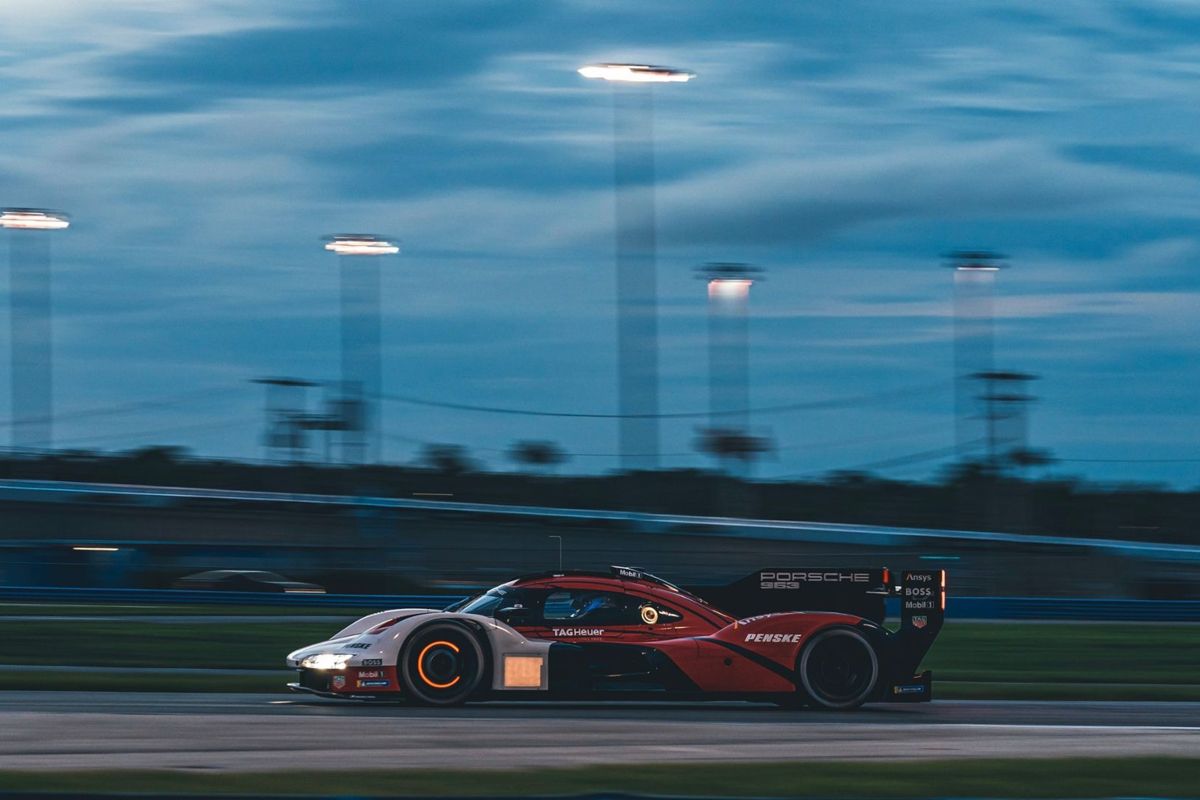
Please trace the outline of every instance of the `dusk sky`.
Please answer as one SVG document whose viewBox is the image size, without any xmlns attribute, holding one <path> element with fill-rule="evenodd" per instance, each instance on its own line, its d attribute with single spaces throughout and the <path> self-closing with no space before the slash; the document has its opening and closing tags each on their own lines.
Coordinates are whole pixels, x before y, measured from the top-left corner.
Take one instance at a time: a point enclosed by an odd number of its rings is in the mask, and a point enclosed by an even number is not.
<svg viewBox="0 0 1200 800">
<path fill-rule="evenodd" d="M 655 87 L 663 412 L 707 410 L 705 290 L 693 270 L 706 261 L 750 262 L 767 272 L 751 296 L 751 404 L 763 407 L 849 398 L 840 408 L 756 415 L 751 424 L 780 448 L 755 469 L 761 477 L 812 476 L 946 448 L 952 444 L 952 275 L 941 256 L 961 247 L 1003 251 L 1012 267 L 998 275 L 996 365 L 1037 374 L 1030 441 L 1064 459 L 1047 473 L 1168 483 L 1183 488 L 1200 482 L 1200 2 L 714 2 L 707 0 L 528 2 L 265 0 L 254 4 L 195 0 L 4 0 L 0 5 L 0 204 L 67 210 L 73 226 L 54 236 L 57 445 L 117 450 L 147 443 L 183 444 L 204 455 L 258 457 L 262 393 L 249 379 L 270 374 L 329 380 L 338 376 L 337 259 L 321 250 L 321 235 L 343 231 L 374 231 L 399 238 L 403 253 L 384 262 L 384 391 L 438 401 L 605 414 L 616 410 L 612 90 L 574 71 L 596 60 L 662 64 L 694 70 L 695 81 Z M 498 416 L 388 402 L 383 409 L 387 461 L 412 461 L 424 441 L 462 444 L 492 469 L 509 469 L 503 451 L 517 438 L 552 438 L 574 455 L 565 472 L 600 472 L 616 467 L 614 421 Z M 667 466 L 711 465 L 693 446 L 698 418 L 665 422 L 662 449 Z M 897 478 L 929 478 L 946 462 L 926 459 L 880 470 Z M 7 293 L 0 311 L 0 364 L 8 361 Z M 0 384 L 0 419 L 8 420 L 7 376 Z"/>
</svg>

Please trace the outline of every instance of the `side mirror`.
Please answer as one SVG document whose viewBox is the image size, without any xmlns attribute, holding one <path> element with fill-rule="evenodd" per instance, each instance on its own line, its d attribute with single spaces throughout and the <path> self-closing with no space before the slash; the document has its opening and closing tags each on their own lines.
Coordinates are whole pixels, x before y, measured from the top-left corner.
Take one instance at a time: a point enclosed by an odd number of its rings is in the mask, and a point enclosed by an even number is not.
<svg viewBox="0 0 1200 800">
<path fill-rule="evenodd" d="M 533 618 L 532 609 L 521 606 L 514 606 L 500 609 L 496 612 L 495 617 L 497 620 L 511 626 L 525 625 L 530 624 Z"/>
</svg>

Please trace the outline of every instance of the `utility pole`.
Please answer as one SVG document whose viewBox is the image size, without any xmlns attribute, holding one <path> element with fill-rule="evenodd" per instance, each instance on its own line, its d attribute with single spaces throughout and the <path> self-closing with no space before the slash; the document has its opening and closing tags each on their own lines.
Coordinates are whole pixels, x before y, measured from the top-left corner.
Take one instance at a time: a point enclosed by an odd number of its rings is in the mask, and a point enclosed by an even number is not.
<svg viewBox="0 0 1200 800">
<path fill-rule="evenodd" d="M 265 457 L 269 460 L 293 463 L 300 463 L 307 460 L 307 421 L 309 417 L 307 410 L 307 389 L 318 385 L 314 382 L 291 378 L 269 378 L 256 378 L 253 382 L 265 386 L 264 425 L 262 440 Z"/>
<path fill-rule="evenodd" d="M 972 375 L 975 380 L 982 384 L 982 394 L 978 395 L 984 406 L 984 417 L 986 424 L 986 444 L 987 462 L 993 474 L 999 474 L 1010 466 L 1021 466 L 1013 461 L 1021 454 L 1029 452 L 1028 439 L 1028 406 L 1037 399 L 1027 391 L 1028 384 L 1038 377 L 1029 373 L 996 370 Z"/>
</svg>

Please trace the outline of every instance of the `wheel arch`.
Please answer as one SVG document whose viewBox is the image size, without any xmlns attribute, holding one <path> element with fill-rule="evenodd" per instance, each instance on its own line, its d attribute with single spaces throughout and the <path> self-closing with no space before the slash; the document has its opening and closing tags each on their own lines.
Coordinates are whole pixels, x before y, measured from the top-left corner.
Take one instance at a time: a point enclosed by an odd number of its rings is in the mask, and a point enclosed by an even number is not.
<svg viewBox="0 0 1200 800">
<path fill-rule="evenodd" d="M 415 695 L 408 683 L 411 678 L 407 661 L 411 654 L 412 650 L 431 629 L 442 628 L 457 630 L 476 644 L 479 654 L 479 676 L 474 678 L 472 687 L 456 703 L 476 698 L 490 691 L 494 659 L 493 648 L 481 622 L 467 618 L 442 616 L 425 621 L 408 631 L 396 651 L 395 658 L 397 678 L 406 694 Z M 426 704 L 438 705 L 441 703 L 432 703 L 426 698 L 417 695 L 412 698 Z"/>
<path fill-rule="evenodd" d="M 798 648 L 795 657 L 795 680 L 797 691 L 808 703 L 830 710 L 851 710 L 876 698 L 888 675 L 885 657 L 886 649 L 886 629 L 865 619 L 856 624 L 848 624 L 844 622 L 831 622 L 814 630 Z M 821 691 L 813 685 L 813 678 L 808 673 L 809 661 L 816 648 L 838 635 L 846 635 L 864 644 L 870 657 L 871 677 L 865 686 L 844 702 L 821 697 Z"/>
</svg>

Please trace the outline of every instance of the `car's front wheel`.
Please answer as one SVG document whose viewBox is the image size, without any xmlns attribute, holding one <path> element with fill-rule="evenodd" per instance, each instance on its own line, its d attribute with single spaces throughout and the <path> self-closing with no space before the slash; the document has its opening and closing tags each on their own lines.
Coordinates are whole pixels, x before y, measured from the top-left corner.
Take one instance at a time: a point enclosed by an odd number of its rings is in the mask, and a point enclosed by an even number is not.
<svg viewBox="0 0 1200 800">
<path fill-rule="evenodd" d="M 406 696 L 411 700 L 420 704 L 446 706 L 464 703 L 475 691 L 485 675 L 487 663 L 485 652 L 476 636 L 462 624 L 450 622 L 428 624 L 410 636 L 400 654 L 398 669 Z"/>
<path fill-rule="evenodd" d="M 797 672 L 807 702 L 812 705 L 834 710 L 848 710 L 861 706 L 874 692 L 879 674 L 879 664 L 875 649 L 862 633 L 850 627 L 833 627 L 817 633 L 803 650 L 798 661 Z"/>
</svg>

